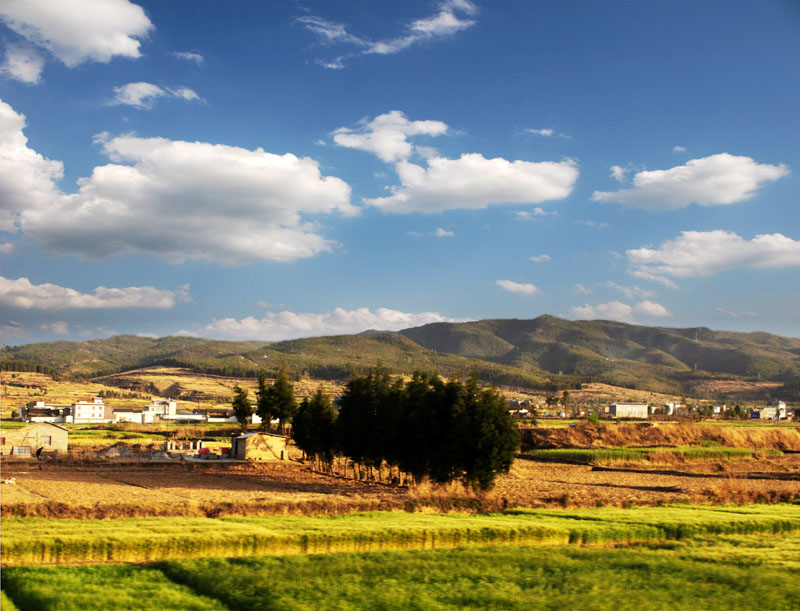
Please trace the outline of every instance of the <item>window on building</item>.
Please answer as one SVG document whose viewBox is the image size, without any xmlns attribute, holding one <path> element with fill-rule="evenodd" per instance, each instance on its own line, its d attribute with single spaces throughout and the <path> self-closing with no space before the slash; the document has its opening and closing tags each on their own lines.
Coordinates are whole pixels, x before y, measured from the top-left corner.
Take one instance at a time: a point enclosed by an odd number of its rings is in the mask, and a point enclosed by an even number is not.
<svg viewBox="0 0 800 611">
<path fill-rule="evenodd" d="M 31 456 L 31 448 L 28 446 L 13 446 L 12 449 L 12 454 L 17 455 L 22 455 Z"/>
<path fill-rule="evenodd" d="M 51 439 L 52 439 L 51 436 L 43 436 L 42 435 L 41 440 L 42 445 L 50 445 L 52 444 Z"/>
<path fill-rule="evenodd" d="M 6 445 L 6 438 L 4 437 L 0 437 L 0 445 Z"/>
</svg>

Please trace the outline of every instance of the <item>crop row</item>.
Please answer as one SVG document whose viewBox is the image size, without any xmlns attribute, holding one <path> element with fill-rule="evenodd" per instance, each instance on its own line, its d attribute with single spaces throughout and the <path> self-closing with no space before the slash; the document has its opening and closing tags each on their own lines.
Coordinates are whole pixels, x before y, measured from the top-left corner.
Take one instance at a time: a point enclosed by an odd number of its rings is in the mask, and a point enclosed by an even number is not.
<svg viewBox="0 0 800 611">
<path fill-rule="evenodd" d="M 661 458 L 681 457 L 687 460 L 725 460 L 735 458 L 749 458 L 757 454 L 774 457 L 783 455 L 781 451 L 769 449 L 765 450 L 755 450 L 747 448 L 726 447 L 683 446 L 679 447 L 629 448 L 595 448 L 583 449 L 577 448 L 537 449 L 526 451 L 524 455 L 540 459 L 561 460 L 580 462 L 628 461 L 657 461 Z"/>
<path fill-rule="evenodd" d="M 773 533 L 800 530 L 800 506 L 784 504 L 734 507 L 686 506 L 646 507 L 633 509 L 599 508 L 588 510 L 521 510 L 492 515 L 432 514 L 381 512 L 332 516 L 287 516 L 198 518 L 186 517 L 101 520 L 80 520 L 29 518 L 3 520 L 2 557 L 4 565 L 94 562 L 144 562 L 168 559 L 402 550 L 508 545 L 587 543 L 625 543 L 635 541 L 675 540 L 710 533 Z"/>
<path fill-rule="evenodd" d="M 515 547 L 281 557 L 215 558 L 166 561 L 145 565 L 110 564 L 95 566 L 13 567 L 3 571 L 3 611 L 21 609 L 70 610 L 133 609 L 145 611 L 195 610 L 348 609 L 532 609 L 704 609 L 800 609 L 800 590 L 795 586 L 800 575 L 800 532 L 782 536 L 726 535 L 614 548 L 548 547 Z"/>
</svg>

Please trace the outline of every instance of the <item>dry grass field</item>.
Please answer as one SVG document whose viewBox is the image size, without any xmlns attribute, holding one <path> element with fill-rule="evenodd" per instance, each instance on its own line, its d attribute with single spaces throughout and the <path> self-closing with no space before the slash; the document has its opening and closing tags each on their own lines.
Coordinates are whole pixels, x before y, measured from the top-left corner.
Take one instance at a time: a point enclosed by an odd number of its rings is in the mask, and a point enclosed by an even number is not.
<svg viewBox="0 0 800 611">
<path fill-rule="evenodd" d="M 303 513 L 338 513 L 371 509 L 426 509 L 569 506 L 573 507 L 655 505 L 678 502 L 709 503 L 779 502 L 800 499 L 800 455 L 791 454 L 776 458 L 700 462 L 688 464 L 616 463 L 612 466 L 563 464 L 517 459 L 509 474 L 500 476 L 493 491 L 479 498 L 458 485 L 395 487 L 375 482 L 363 482 L 314 472 L 299 463 L 190 465 L 147 463 L 99 463 L 82 465 L 47 463 L 42 471 L 33 462 L 4 462 L 4 478 L 15 477 L 16 485 L 3 485 L 2 508 L 4 515 L 60 515 L 64 517 L 93 517 L 131 515 L 201 515 Z"/>
</svg>

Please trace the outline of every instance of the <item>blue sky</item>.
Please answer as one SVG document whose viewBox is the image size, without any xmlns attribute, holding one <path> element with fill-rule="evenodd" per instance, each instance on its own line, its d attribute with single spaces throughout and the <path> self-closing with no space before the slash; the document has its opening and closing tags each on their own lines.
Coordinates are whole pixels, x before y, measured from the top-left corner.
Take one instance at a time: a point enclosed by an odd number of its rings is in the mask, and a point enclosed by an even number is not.
<svg viewBox="0 0 800 611">
<path fill-rule="evenodd" d="M 0 339 L 5 344 L 96 338 L 121 333 L 269 340 L 415 326 L 433 321 L 533 317 L 546 313 L 574 319 L 611 319 L 640 324 L 800 334 L 798 182 L 800 11 L 796 3 L 706 0 L 486 2 L 464 0 L 308 2 L 151 2 L 123 0 L 7 0 L 0 7 Z"/>
</svg>

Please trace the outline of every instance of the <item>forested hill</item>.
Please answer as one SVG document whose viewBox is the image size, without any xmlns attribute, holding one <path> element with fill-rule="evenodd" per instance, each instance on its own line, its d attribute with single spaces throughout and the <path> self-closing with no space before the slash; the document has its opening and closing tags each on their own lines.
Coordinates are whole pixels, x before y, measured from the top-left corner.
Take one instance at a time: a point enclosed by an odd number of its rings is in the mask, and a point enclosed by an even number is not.
<svg viewBox="0 0 800 611">
<path fill-rule="evenodd" d="M 572 321 L 545 315 L 531 320 L 502 319 L 459 323 L 436 323 L 400 331 L 402 335 L 432 350 L 508 365 L 524 370 L 540 370 L 620 385 L 647 388 L 709 376 L 727 376 L 782 381 L 797 377 L 800 366 L 800 339 L 783 337 L 761 332 L 745 333 L 712 330 L 702 327 L 682 329 L 642 326 L 610 321 Z"/>
<path fill-rule="evenodd" d="M 543 388 L 554 385 L 565 387 L 581 381 L 600 381 L 622 386 L 678 393 L 690 383 L 706 378 L 739 378 L 771 380 L 795 384 L 800 370 L 800 340 L 761 333 L 738 333 L 697 328 L 681 329 L 642 326 L 606 321 L 571 321 L 547 315 L 531 320 L 487 320 L 465 323 L 436 323 L 395 333 L 370 331 L 361 334 L 312 338 L 270 343 L 259 341 L 236 342 L 184 337 L 149 338 L 118 336 L 103 340 L 43 343 L 4 348 L 0 353 L 3 368 L 37 368 L 67 376 L 92 377 L 156 365 L 181 366 L 205 373 L 239 376 L 254 375 L 261 369 L 273 372 L 284 365 L 292 374 L 331 379 L 344 379 L 379 363 L 393 373 L 411 373 L 414 369 L 437 371 L 443 375 L 462 375 L 474 366 L 483 380 L 499 384 Z"/>
</svg>

